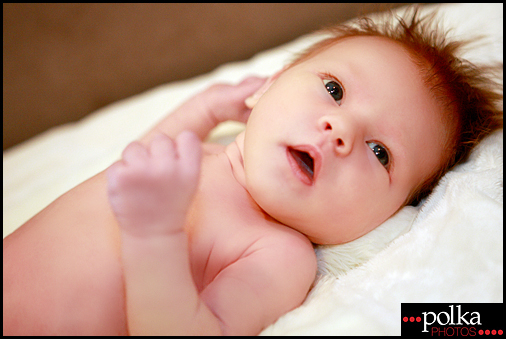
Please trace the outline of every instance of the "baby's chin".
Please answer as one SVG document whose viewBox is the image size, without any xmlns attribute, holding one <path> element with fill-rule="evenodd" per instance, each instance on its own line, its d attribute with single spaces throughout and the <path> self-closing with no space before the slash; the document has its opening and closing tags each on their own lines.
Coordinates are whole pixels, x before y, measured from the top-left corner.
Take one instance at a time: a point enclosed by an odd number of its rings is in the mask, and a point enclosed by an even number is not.
<svg viewBox="0 0 506 339">
<path fill-rule="evenodd" d="M 303 223 L 299 220 L 294 221 L 289 218 L 285 218 L 279 217 L 278 218 L 272 217 L 277 221 L 286 226 L 297 231 L 307 237 L 312 243 L 320 245 L 325 245 L 338 244 L 352 240 L 343 239 L 342 235 L 329 233 L 325 228 L 328 228 L 326 222 L 324 227 L 320 224 L 316 224 L 309 222 Z"/>
<path fill-rule="evenodd" d="M 305 235 L 312 243 L 319 245 L 337 245 L 347 243 L 355 240 L 370 232 L 364 230 L 369 228 L 351 227 L 342 227 L 342 225 L 334 224 L 334 226 L 340 226 L 332 228 L 328 222 L 323 224 L 307 224 L 303 226 L 299 226 L 291 227 L 294 229 Z"/>
</svg>

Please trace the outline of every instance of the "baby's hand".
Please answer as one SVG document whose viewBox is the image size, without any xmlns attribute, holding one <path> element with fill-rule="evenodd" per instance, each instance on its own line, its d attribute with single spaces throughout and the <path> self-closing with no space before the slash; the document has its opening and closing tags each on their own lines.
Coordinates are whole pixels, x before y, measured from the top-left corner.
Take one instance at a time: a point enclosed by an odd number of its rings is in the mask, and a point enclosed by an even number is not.
<svg viewBox="0 0 506 339">
<path fill-rule="evenodd" d="M 267 78 L 261 78 L 252 76 L 245 79 L 237 85 L 217 84 L 210 86 L 204 93 L 204 98 L 203 98 L 211 116 L 217 123 L 231 120 L 246 123 L 251 111 L 251 109 L 246 106 L 245 101 L 248 97 L 252 96 L 265 82 Z"/>
<path fill-rule="evenodd" d="M 137 142 L 131 143 L 123 152 L 121 160 L 112 165 L 107 171 L 108 198 L 122 231 L 134 236 L 168 235 L 182 230 L 189 205 L 197 188 L 200 170 L 201 150 L 200 140 L 191 132 L 185 131 L 180 134 L 175 141 L 162 134 L 156 136 L 147 147 Z"/>
</svg>

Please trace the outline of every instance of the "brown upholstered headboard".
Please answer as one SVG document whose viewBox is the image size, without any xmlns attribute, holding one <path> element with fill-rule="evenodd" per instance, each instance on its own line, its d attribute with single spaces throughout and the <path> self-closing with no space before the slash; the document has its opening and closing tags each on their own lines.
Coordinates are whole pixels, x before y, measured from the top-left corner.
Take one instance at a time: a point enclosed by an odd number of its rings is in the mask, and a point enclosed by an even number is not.
<svg viewBox="0 0 506 339">
<path fill-rule="evenodd" d="M 400 6 L 405 4 L 298 4 L 3 4 L 3 146 L 4 150 L 53 126 L 77 120 L 108 103 L 130 96 L 160 84 L 205 73 L 228 61 L 247 59 L 260 51 L 283 43 L 332 23 L 344 21 L 360 14 Z"/>
</svg>

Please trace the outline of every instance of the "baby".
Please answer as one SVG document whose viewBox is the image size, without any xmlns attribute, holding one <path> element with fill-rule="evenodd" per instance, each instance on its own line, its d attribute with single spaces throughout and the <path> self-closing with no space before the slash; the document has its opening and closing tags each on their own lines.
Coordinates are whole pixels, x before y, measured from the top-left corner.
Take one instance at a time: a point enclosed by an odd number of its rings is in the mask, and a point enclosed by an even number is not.
<svg viewBox="0 0 506 339">
<path fill-rule="evenodd" d="M 447 170 L 466 159 L 473 145 L 502 125 L 502 112 L 494 106 L 501 97 L 481 70 L 453 56 L 461 44 L 451 43 L 428 29 L 431 17 L 420 18 L 416 10 L 397 25 L 377 25 L 366 19 L 357 26 L 341 25 L 330 30 L 332 36 L 319 43 L 268 79 L 248 78 L 237 86 L 215 85 L 182 105 L 140 140 L 129 145 L 118 162 L 60 197 L 4 240 L 4 334 L 229 334 L 255 334 L 303 302 L 314 280 L 317 268 L 313 244 L 337 244 L 352 241 L 374 229 L 406 204 L 417 204 Z M 201 143 L 211 129 L 221 122 L 229 119 L 247 122 L 245 130 L 228 147 Z"/>
</svg>

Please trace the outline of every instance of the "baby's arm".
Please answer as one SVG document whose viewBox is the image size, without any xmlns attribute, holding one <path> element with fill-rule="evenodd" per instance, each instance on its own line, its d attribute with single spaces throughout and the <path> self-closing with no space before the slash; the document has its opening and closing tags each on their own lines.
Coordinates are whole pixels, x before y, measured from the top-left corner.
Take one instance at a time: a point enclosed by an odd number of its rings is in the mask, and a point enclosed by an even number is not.
<svg viewBox="0 0 506 339">
<path fill-rule="evenodd" d="M 187 130 L 194 132 L 200 140 L 204 140 L 210 131 L 220 123 L 229 120 L 233 120 L 242 122 L 246 122 L 251 110 L 244 103 L 245 99 L 254 94 L 265 82 L 265 78 L 249 77 L 237 85 L 215 84 L 204 91 L 194 96 L 184 103 L 173 112 L 157 124 L 154 128 L 141 138 L 140 142 L 146 146 L 156 134 L 162 133 L 172 138 L 176 138 L 182 131 Z"/>
<path fill-rule="evenodd" d="M 212 312 L 218 317 L 222 333 L 226 335 L 256 335 L 267 326 L 273 323 L 284 314 L 298 306 L 303 302 L 316 275 L 316 257 L 312 246 L 308 239 L 301 234 L 291 230 L 287 230 L 286 234 L 280 237 L 268 234 L 263 238 L 256 240 L 251 247 L 246 250 L 240 259 L 223 269 L 209 285 L 201 292 L 201 297 Z"/>
</svg>

